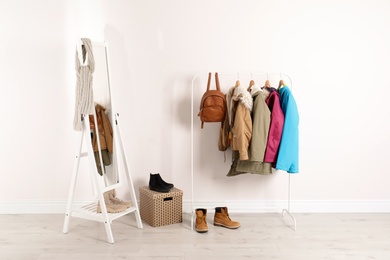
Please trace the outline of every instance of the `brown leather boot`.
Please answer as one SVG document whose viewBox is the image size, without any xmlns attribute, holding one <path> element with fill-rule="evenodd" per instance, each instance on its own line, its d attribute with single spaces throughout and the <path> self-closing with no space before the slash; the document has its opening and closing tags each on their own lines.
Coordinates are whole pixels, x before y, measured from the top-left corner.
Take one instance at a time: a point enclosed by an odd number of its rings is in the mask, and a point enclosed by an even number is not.
<svg viewBox="0 0 390 260">
<path fill-rule="evenodd" d="M 225 227 L 231 229 L 235 229 L 240 227 L 240 223 L 235 221 L 232 221 L 229 216 L 227 207 L 216 207 L 215 210 L 214 221 L 214 225 L 216 226 L 220 226 Z"/>
<path fill-rule="evenodd" d="M 196 209 L 196 215 L 195 230 L 200 233 L 204 233 L 208 231 L 208 228 L 206 220 L 207 213 L 207 209 L 206 209 L 198 208 L 200 209 Z"/>
</svg>

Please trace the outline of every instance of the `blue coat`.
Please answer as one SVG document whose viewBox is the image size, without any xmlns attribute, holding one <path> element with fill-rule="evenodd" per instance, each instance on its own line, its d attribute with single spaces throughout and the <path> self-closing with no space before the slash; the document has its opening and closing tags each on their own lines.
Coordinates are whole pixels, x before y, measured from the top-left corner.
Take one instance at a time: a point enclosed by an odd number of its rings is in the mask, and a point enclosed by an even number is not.
<svg viewBox="0 0 390 260">
<path fill-rule="evenodd" d="M 283 170 L 289 173 L 299 173 L 299 161 L 298 157 L 299 149 L 299 133 L 298 129 L 299 121 L 299 116 L 297 106 L 294 98 L 290 90 L 287 86 L 285 86 L 279 90 L 280 98 L 280 104 L 285 117 L 282 135 L 279 150 L 276 166 L 276 170 Z"/>
</svg>

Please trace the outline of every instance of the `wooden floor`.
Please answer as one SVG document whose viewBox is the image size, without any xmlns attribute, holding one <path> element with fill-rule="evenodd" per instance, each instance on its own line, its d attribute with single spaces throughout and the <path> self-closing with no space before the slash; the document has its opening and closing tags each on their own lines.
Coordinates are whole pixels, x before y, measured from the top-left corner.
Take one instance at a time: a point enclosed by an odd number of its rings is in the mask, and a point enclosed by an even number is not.
<svg viewBox="0 0 390 260">
<path fill-rule="evenodd" d="M 192 259 L 196 260 L 205 259 L 283 259 L 292 260 L 351 259 L 355 260 L 366 259 L 390 259 L 390 214 L 295 214 L 297 222 L 297 231 L 288 226 L 292 222 L 287 216 L 283 219 L 280 214 L 230 214 L 233 220 L 241 222 L 241 228 L 233 230 L 212 226 L 213 214 L 207 216 L 209 232 L 202 234 L 190 230 L 190 215 L 184 215 L 183 223 L 154 228 L 144 223 L 144 229 L 137 229 L 133 213 L 114 221 L 112 225 L 115 244 L 108 244 L 104 224 L 87 220 L 72 218 L 68 234 L 62 234 L 64 215 L 0 215 L 0 259 L 37 259 L 41 260 L 64 259 L 78 260 L 123 259 Z"/>
</svg>

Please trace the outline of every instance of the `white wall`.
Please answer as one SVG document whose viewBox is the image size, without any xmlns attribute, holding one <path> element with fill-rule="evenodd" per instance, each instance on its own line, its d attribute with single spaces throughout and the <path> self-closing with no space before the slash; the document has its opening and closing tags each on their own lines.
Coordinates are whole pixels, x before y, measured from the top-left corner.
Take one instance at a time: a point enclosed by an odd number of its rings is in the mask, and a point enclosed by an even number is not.
<svg viewBox="0 0 390 260">
<path fill-rule="evenodd" d="M 2 167 L 0 186 L 2 212 L 34 212 L 39 205 L 50 206 L 52 211 L 61 211 L 66 202 L 75 152 L 79 141 L 77 132 L 72 131 L 75 81 L 74 60 L 75 41 L 80 37 L 88 37 L 95 41 L 107 40 L 110 45 L 111 82 L 115 109 L 121 114 L 123 138 L 136 187 L 147 185 L 150 172 L 159 172 L 165 179 L 183 190 L 185 203 L 191 199 L 190 164 L 190 122 L 191 80 L 196 74 L 210 71 L 229 72 L 284 72 L 293 79 L 293 91 L 300 114 L 300 173 L 291 177 L 292 198 L 298 211 L 345 210 L 390 211 L 390 178 L 385 163 L 389 156 L 387 149 L 390 145 L 387 98 L 390 93 L 390 87 L 386 77 L 389 70 L 390 19 L 387 15 L 390 5 L 387 1 L 255 1 L 182 1 L 178 0 L 156 1 L 80 1 L 18 0 L 3 2 L 0 11 L 0 101 L 2 121 L 0 163 Z M 226 204 L 238 210 L 255 211 L 254 207 L 282 202 L 287 199 L 288 174 L 277 172 L 271 176 L 245 175 L 229 178 L 225 176 L 230 166 L 229 161 L 223 163 L 223 155 L 216 147 L 218 126 L 209 124 L 202 131 L 195 113 L 195 201 L 200 205 Z M 89 179 L 82 174 L 75 200 L 91 200 Z M 205 77 L 195 81 L 195 112 L 205 86 Z M 235 81 L 235 77 L 220 77 L 226 91 Z M 280 78 L 274 77 L 270 80 L 275 86 Z M 249 83 L 249 78 L 241 77 L 243 84 Z M 120 191 L 123 197 L 128 197 L 127 191 Z M 257 83 L 261 83 L 266 79 L 260 76 Z"/>
</svg>

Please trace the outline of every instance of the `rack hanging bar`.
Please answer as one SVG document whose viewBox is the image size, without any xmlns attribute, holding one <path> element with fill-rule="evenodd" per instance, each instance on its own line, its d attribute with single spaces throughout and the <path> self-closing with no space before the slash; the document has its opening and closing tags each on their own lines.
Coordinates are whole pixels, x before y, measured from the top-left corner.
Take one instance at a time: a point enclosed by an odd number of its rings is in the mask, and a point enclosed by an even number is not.
<svg viewBox="0 0 390 260">
<path fill-rule="evenodd" d="M 289 86 L 292 91 L 293 86 L 292 85 L 292 81 L 289 75 L 283 73 L 279 73 L 273 72 L 275 73 L 259 72 L 221 72 L 223 73 L 218 72 L 219 75 L 228 75 L 240 77 L 241 76 L 250 76 L 252 79 L 254 75 L 261 76 L 267 76 L 267 79 L 269 79 L 269 76 L 275 76 L 284 77 L 288 79 L 290 83 L 288 86 Z M 204 74 L 205 75 L 209 74 L 207 73 L 200 73 L 196 75 L 195 75 L 192 81 L 192 87 L 196 78 Z"/>
<path fill-rule="evenodd" d="M 191 226 L 191 230 L 193 230 L 194 222 L 194 115 L 194 83 L 197 78 L 204 75 L 206 77 L 209 73 L 199 73 L 194 76 L 192 80 L 191 87 L 191 146 L 191 164 L 190 162 L 191 168 Z M 267 79 L 269 79 L 269 76 L 279 76 L 280 78 L 284 77 L 288 79 L 290 84 L 288 85 L 292 92 L 293 84 L 291 78 L 287 74 L 281 73 L 252 72 L 218 72 L 219 76 L 230 75 L 240 77 L 240 75 L 250 76 L 252 78 L 256 75 L 267 76 Z M 291 174 L 286 173 L 289 175 L 288 180 L 288 204 L 287 209 L 282 209 L 282 216 L 283 218 L 285 213 L 289 215 L 292 219 L 294 223 L 293 229 L 296 230 L 296 220 L 294 216 L 290 213 L 291 197 Z"/>
</svg>

